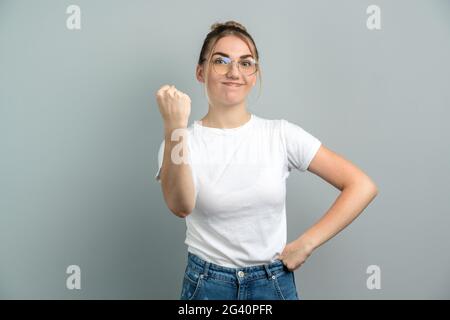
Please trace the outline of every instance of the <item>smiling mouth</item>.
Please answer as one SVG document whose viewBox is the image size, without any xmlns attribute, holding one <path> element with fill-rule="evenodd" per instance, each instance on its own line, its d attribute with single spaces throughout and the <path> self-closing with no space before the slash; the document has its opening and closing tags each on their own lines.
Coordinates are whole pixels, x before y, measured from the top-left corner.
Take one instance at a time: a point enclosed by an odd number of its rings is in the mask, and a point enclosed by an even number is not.
<svg viewBox="0 0 450 320">
<path fill-rule="evenodd" d="M 223 83 L 224 85 L 232 87 L 239 87 L 243 85 L 241 84 L 227 83 Z"/>
</svg>

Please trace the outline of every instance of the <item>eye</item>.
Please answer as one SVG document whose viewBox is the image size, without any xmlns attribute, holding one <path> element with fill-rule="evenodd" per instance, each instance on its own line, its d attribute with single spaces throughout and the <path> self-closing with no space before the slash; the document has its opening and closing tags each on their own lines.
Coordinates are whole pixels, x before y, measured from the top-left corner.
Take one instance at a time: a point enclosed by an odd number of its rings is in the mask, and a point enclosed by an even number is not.
<svg viewBox="0 0 450 320">
<path fill-rule="evenodd" d="M 252 66 L 253 62 L 252 64 L 252 61 L 246 60 L 242 61 L 241 60 L 241 65 L 245 67 L 249 67 Z"/>
<path fill-rule="evenodd" d="M 222 62 L 226 64 L 227 64 L 227 60 L 226 62 L 225 60 L 221 58 L 218 58 L 214 60 L 214 63 L 217 64 L 221 64 Z"/>
</svg>

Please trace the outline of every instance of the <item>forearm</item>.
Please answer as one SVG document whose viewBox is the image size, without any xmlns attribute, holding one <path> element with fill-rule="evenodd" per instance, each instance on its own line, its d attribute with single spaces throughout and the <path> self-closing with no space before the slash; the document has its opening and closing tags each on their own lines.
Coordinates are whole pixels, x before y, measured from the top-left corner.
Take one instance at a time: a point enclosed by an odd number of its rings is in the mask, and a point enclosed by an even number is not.
<svg viewBox="0 0 450 320">
<path fill-rule="evenodd" d="M 171 135 L 172 129 L 165 129 L 165 142 L 163 163 L 161 169 L 161 181 L 164 198 L 170 210 L 179 217 L 185 217 L 191 212 L 195 205 L 195 190 L 191 168 L 190 164 L 182 160 L 182 158 L 187 159 L 189 158 L 189 151 L 187 147 L 188 134 L 183 134 L 181 140 L 172 141 Z"/>
<path fill-rule="evenodd" d="M 321 245 L 333 237 L 347 226 L 362 213 L 362 212 L 375 197 L 378 191 L 374 183 L 368 178 L 364 178 L 345 187 L 330 208 L 321 218 L 321 219 L 305 232 L 296 240 L 306 246 L 313 250 Z"/>
</svg>

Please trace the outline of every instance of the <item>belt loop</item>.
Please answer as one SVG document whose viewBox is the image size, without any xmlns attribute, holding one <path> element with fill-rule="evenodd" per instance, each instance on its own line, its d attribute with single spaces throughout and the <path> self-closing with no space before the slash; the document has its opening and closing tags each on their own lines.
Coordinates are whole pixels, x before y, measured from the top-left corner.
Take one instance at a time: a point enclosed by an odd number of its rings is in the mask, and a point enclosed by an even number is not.
<svg viewBox="0 0 450 320">
<path fill-rule="evenodd" d="M 272 277 L 272 273 L 270 269 L 268 264 L 264 264 L 264 267 L 267 274 L 269 281 Z"/>
<path fill-rule="evenodd" d="M 209 268 L 210 264 L 210 262 L 206 261 L 205 262 L 203 273 L 203 276 L 206 278 L 208 275 Z"/>
</svg>

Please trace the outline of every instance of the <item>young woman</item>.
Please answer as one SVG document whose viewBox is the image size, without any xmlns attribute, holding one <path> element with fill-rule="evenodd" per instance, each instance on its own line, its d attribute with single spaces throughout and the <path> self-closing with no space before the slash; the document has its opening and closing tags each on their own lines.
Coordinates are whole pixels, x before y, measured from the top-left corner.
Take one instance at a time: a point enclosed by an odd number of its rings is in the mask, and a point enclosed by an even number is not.
<svg viewBox="0 0 450 320">
<path fill-rule="evenodd" d="M 226 300 L 299 299 L 293 271 L 301 266 L 313 251 L 352 222 L 377 195 L 377 187 L 369 177 L 353 164 L 324 146 L 321 141 L 296 124 L 283 119 L 265 119 L 249 112 L 246 107 L 246 99 L 261 74 L 258 52 L 254 41 L 243 25 L 233 21 L 214 24 L 203 43 L 195 76 L 204 85 L 209 104 L 208 114 L 188 127 L 191 99 L 173 86 L 165 85 L 158 90 L 156 97 L 163 120 L 165 136 L 159 150 L 157 180 L 161 182 L 164 199 L 169 209 L 176 215 L 186 219 L 187 264 L 182 285 L 181 299 L 217 299 Z M 295 240 L 286 245 L 286 212 L 285 208 L 286 180 L 292 169 L 314 173 L 341 191 L 335 202 L 320 220 Z"/>
</svg>

